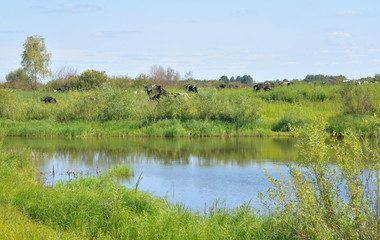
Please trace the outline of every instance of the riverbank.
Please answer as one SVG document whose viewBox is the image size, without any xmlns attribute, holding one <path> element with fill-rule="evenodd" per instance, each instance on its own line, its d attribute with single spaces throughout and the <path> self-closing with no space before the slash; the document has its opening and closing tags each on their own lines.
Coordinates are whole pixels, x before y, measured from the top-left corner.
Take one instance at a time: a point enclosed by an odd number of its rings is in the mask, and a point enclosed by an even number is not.
<svg viewBox="0 0 380 240">
<path fill-rule="evenodd" d="M 158 198 L 138 190 L 138 183 L 134 189 L 129 189 L 115 182 L 110 174 L 103 174 L 98 177 L 78 178 L 74 180 L 57 183 L 54 187 L 46 187 L 40 182 L 38 171 L 33 167 L 29 152 L 6 152 L 2 149 L 0 153 L 0 184 L 4 187 L 0 189 L 0 238 L 7 239 L 14 237 L 19 237 L 29 239 L 37 239 L 43 235 L 45 239 L 172 239 L 277 239 L 285 237 L 272 220 L 264 215 L 258 215 L 248 204 L 234 210 L 219 208 L 217 203 L 208 206 L 207 213 L 195 212 L 180 203 L 175 205 L 169 203 L 163 198 Z"/>
<path fill-rule="evenodd" d="M 122 120 L 101 122 L 95 121 L 83 121 L 57 122 L 54 120 L 40 120 L 20 121 L 0 120 L 1 127 L 0 128 L 6 136 L 26 136 L 71 137 L 234 137 L 241 136 L 239 137 L 286 136 L 291 136 L 290 132 L 275 132 L 259 123 L 249 124 L 237 127 L 236 124 L 221 121 L 201 120 L 194 120 L 182 121 L 174 119 L 166 119 L 155 122 L 144 123 L 137 121 Z"/>
<path fill-rule="evenodd" d="M 258 197 L 269 212 L 259 212 L 246 203 L 235 209 L 226 209 L 216 202 L 208 205 L 204 212 L 191 210 L 182 203 L 172 204 L 165 198 L 160 198 L 139 190 L 139 178 L 134 187 L 128 188 L 119 184 L 110 173 L 104 173 L 98 176 L 78 177 L 69 181 L 60 181 L 51 186 L 45 186 L 39 172 L 32 164 L 39 155 L 22 149 L 10 151 L 0 146 L 0 226 L 0 238 L 8 239 L 17 237 L 29 239 L 40 238 L 42 233 L 45 239 L 115 239 L 299 239 L 378 239 L 380 235 L 378 228 L 379 220 L 379 209 L 376 205 L 379 201 L 379 148 L 360 138 L 352 132 L 347 133 L 343 141 L 333 138 L 327 143 L 328 136 L 323 125 L 315 125 L 293 131 L 300 147 L 299 157 L 289 171 L 289 178 L 282 175 L 277 179 L 267 175 L 273 187 Z M 331 167 L 330 156 L 331 149 L 336 153 L 337 161 L 336 167 Z M 377 126 L 373 134 L 379 137 L 380 131 L 380 120 L 374 117 Z"/>
</svg>

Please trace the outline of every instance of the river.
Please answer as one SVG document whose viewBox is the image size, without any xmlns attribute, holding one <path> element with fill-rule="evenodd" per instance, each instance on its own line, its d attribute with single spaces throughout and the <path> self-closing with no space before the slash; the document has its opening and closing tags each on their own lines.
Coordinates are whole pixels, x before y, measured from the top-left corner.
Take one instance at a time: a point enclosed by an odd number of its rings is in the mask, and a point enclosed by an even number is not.
<svg viewBox="0 0 380 240">
<path fill-rule="evenodd" d="M 141 174 L 141 178 L 138 189 L 163 197 L 174 203 L 181 202 L 190 208 L 201 211 L 207 206 L 218 201 L 226 208 L 235 208 L 248 202 L 255 208 L 261 208 L 261 204 L 257 197 L 259 192 L 266 192 L 271 186 L 265 175 L 264 168 L 274 177 L 278 176 L 277 166 L 282 173 L 286 173 L 288 164 L 294 161 L 297 157 L 294 138 L 132 138 L 42 138 L 20 137 L 5 137 L 3 145 L 10 149 L 29 148 L 38 156 L 34 162 L 43 174 L 48 184 L 54 184 L 58 181 L 73 179 L 73 175 L 66 172 L 71 171 L 82 172 L 84 176 L 102 174 L 118 164 L 126 164 L 131 166 L 134 171 L 134 176 L 129 179 L 118 180 L 123 184 L 134 189 Z"/>
</svg>

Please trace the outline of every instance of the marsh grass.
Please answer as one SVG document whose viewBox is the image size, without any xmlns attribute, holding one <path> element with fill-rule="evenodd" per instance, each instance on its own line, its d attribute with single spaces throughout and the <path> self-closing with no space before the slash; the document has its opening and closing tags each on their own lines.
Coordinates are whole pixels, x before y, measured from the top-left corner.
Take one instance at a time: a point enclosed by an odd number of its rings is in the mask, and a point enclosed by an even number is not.
<svg viewBox="0 0 380 240">
<path fill-rule="evenodd" d="M 122 165 L 118 164 L 117 166 L 111 168 L 110 171 L 109 171 L 112 176 L 124 178 L 128 178 L 134 175 L 134 174 L 130 166 L 126 165 Z"/>
<path fill-rule="evenodd" d="M 6 130 L 8 135 L 81 136 L 166 136 L 170 137 L 181 136 L 243 136 L 289 134 L 288 124 L 300 126 L 312 122 L 316 123 L 321 116 L 331 121 L 330 132 L 347 130 L 349 125 L 337 124 L 337 119 L 344 122 L 345 116 L 369 116 L 380 111 L 380 84 L 374 84 L 366 86 L 324 85 L 299 84 L 286 87 L 276 87 L 270 92 L 261 91 L 257 92 L 250 88 L 216 90 L 214 87 L 200 89 L 199 94 L 187 93 L 188 97 L 165 97 L 157 101 L 149 101 L 147 95 L 142 88 L 113 89 L 111 83 L 105 87 L 87 92 L 74 91 L 62 92 L 42 92 L 0 90 L 0 122 L 5 123 L 9 126 Z M 40 101 L 40 97 L 51 96 L 58 100 L 56 104 L 46 104 Z M 168 92 L 185 92 L 173 87 L 167 87 Z M 359 129 L 357 121 L 353 121 L 354 129 Z"/>
</svg>

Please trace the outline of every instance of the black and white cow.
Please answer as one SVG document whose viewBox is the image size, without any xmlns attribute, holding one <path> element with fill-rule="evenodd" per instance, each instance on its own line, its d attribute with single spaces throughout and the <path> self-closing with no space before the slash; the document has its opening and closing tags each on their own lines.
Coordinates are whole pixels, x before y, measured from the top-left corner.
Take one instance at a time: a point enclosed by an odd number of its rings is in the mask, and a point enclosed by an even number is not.
<svg viewBox="0 0 380 240">
<path fill-rule="evenodd" d="M 188 85 L 187 84 L 186 89 L 188 92 L 193 92 L 198 93 L 197 88 L 195 85 Z"/>
<path fill-rule="evenodd" d="M 44 97 L 46 98 L 41 98 L 41 101 L 46 103 L 56 103 L 56 99 L 52 97 Z"/>
</svg>

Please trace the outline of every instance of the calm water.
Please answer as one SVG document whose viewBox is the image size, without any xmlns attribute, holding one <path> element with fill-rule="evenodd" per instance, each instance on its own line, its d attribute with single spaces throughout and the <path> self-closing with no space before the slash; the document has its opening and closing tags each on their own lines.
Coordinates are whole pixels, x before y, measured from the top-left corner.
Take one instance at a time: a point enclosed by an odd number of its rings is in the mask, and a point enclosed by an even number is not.
<svg viewBox="0 0 380 240">
<path fill-rule="evenodd" d="M 142 179 L 138 188 L 158 196 L 165 196 L 172 202 L 180 201 L 192 209 L 202 210 L 212 202 L 219 200 L 228 208 L 235 208 L 246 202 L 250 202 L 252 206 L 260 208 L 260 203 L 257 199 L 258 192 L 264 192 L 271 186 L 265 175 L 264 169 L 268 170 L 271 176 L 278 176 L 276 166 L 280 167 L 282 173 L 286 173 L 287 164 L 293 161 L 297 156 L 294 139 L 290 138 L 101 138 L 79 139 L 57 138 L 31 138 L 9 137 L 4 139 L 4 145 L 10 148 L 17 148 L 28 147 L 41 156 L 35 163 L 40 170 L 45 173 L 46 181 L 55 182 L 64 179 L 73 179 L 66 172 L 70 170 L 83 171 L 84 174 L 95 174 L 99 172 L 106 172 L 118 163 L 131 165 L 136 175 L 129 180 L 121 180 L 122 184 L 134 188 L 140 174 L 142 174 Z M 55 170 L 55 176 L 52 175 L 53 165 Z"/>
</svg>

